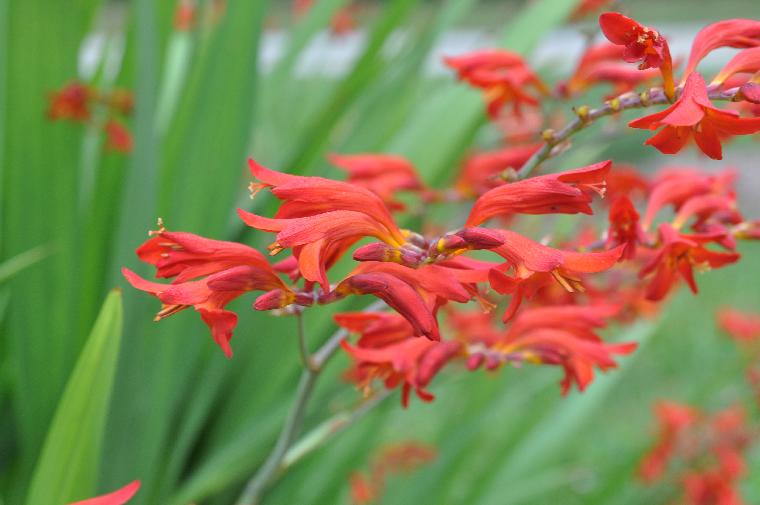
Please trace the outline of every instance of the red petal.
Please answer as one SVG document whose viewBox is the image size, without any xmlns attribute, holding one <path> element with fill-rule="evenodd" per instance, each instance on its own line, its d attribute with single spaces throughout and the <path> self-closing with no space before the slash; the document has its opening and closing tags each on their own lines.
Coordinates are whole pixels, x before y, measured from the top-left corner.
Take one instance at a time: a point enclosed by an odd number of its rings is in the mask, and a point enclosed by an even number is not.
<svg viewBox="0 0 760 505">
<path fill-rule="evenodd" d="M 641 25 L 633 19 L 616 12 L 608 12 L 600 15 L 599 22 L 601 29 L 607 39 L 614 44 L 623 45 L 636 41 L 636 28 L 640 29 Z"/>
<path fill-rule="evenodd" d="M 72 503 L 69 505 L 123 505 L 128 501 L 136 494 L 140 487 L 140 481 L 134 481 L 118 490 L 109 494 Z"/>
</svg>

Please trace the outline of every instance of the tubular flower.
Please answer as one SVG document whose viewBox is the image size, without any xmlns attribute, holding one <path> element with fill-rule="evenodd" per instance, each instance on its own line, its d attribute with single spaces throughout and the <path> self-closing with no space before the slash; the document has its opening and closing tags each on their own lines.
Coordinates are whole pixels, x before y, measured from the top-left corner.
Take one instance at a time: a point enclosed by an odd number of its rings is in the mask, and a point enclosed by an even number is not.
<svg viewBox="0 0 760 505">
<path fill-rule="evenodd" d="M 631 166 L 616 164 L 615 169 L 610 172 L 606 178 L 606 190 L 605 197 L 608 202 L 615 202 L 619 196 L 626 196 L 630 198 L 639 197 L 647 197 L 651 189 L 651 183 L 642 173 L 635 168 Z"/>
<path fill-rule="evenodd" d="M 641 462 L 639 466 L 639 474 L 644 482 L 653 482 L 662 478 L 671 460 L 675 455 L 676 447 L 681 434 L 700 419 L 700 413 L 695 409 L 687 405 L 663 401 L 655 404 L 655 412 L 659 425 L 658 441 Z"/>
<path fill-rule="evenodd" d="M 464 226 L 476 226 L 495 216 L 508 216 L 514 214 L 539 214 L 560 213 L 573 214 L 577 213 L 592 214 L 592 210 L 589 204 L 593 193 L 605 196 L 605 178 L 611 167 L 611 162 L 609 160 L 573 170 L 531 178 L 493 188 L 481 196 L 475 203 Z"/>
<path fill-rule="evenodd" d="M 701 60 L 712 51 L 721 47 L 748 48 L 760 46 L 760 21 L 748 19 L 730 19 L 717 22 L 704 27 L 696 36 L 693 41 L 684 76 L 688 76 L 694 71 Z"/>
<path fill-rule="evenodd" d="M 740 255 L 734 252 L 720 252 L 707 249 L 705 245 L 716 240 L 717 236 L 707 235 L 689 235 L 679 234 L 670 224 L 664 223 L 658 228 L 661 245 L 659 250 L 640 272 L 640 277 L 644 278 L 654 272 L 654 275 L 647 289 L 647 299 L 657 302 L 666 296 L 679 276 L 685 280 L 693 293 L 697 293 L 698 289 L 694 276 L 694 267 L 702 270 L 721 267 L 735 262 L 739 259 Z"/>
<path fill-rule="evenodd" d="M 574 97 L 598 83 L 610 83 L 613 87 L 614 96 L 633 90 L 636 86 L 654 78 L 658 73 L 658 69 L 651 69 L 640 71 L 618 62 L 624 57 L 625 49 L 621 46 L 608 43 L 603 43 L 589 47 L 581 58 L 572 76 L 566 81 L 559 84 L 557 89 L 560 95 L 566 97 Z"/>
<path fill-rule="evenodd" d="M 682 93 L 676 103 L 662 111 L 631 121 L 629 127 L 654 130 L 664 127 L 659 133 L 647 140 L 645 144 L 651 145 L 666 154 L 674 154 L 680 151 L 692 136 L 703 153 L 713 159 L 722 160 L 721 137 L 750 134 L 760 131 L 760 118 L 742 118 L 734 111 L 718 109 L 710 102 L 704 81 L 701 76 L 696 72 L 689 75 Z"/>
<path fill-rule="evenodd" d="M 128 129 L 120 122 L 112 119 L 107 122 L 104 127 L 107 136 L 106 147 L 109 150 L 122 153 L 128 153 L 132 151 L 133 147 L 133 141 L 132 136 Z"/>
<path fill-rule="evenodd" d="M 414 442 L 404 442 L 388 446 L 375 456 L 370 464 L 368 475 L 356 471 L 350 477 L 351 491 L 351 498 L 353 505 L 365 505 L 375 502 L 383 493 L 388 475 L 396 473 L 411 472 L 418 467 L 435 459 L 436 455 L 434 448 Z"/>
<path fill-rule="evenodd" d="M 136 494 L 140 487 L 140 481 L 134 481 L 118 490 L 108 494 L 72 503 L 68 505 L 122 505 L 126 503 Z"/>
<path fill-rule="evenodd" d="M 641 242 L 643 238 L 643 230 L 639 222 L 639 215 L 630 199 L 626 196 L 619 196 L 611 206 L 609 212 L 609 218 L 610 226 L 606 243 L 607 247 L 614 247 L 619 245 L 623 245 L 624 249 L 620 259 L 633 259 L 636 254 L 636 249 L 637 243 Z"/>
<path fill-rule="evenodd" d="M 268 247 L 273 255 L 286 248 L 292 248 L 301 273 L 306 280 L 320 283 L 324 291 L 329 291 L 329 283 L 325 271 L 357 241 L 364 237 L 375 237 L 392 246 L 403 246 L 406 242 L 405 236 L 395 223 L 390 212 L 381 199 L 375 193 L 357 185 L 315 177 L 294 176 L 271 171 L 249 160 L 249 165 L 254 176 L 259 182 L 252 183 L 251 188 L 254 193 L 264 187 L 270 187 L 273 194 L 284 202 L 273 219 L 263 217 L 238 209 L 238 214 L 247 225 L 257 229 L 277 233 L 276 241 Z"/>
<path fill-rule="evenodd" d="M 742 73 L 754 74 L 760 70 L 760 38 L 758 47 L 749 48 L 742 51 L 735 55 L 723 68 L 716 76 L 710 84 L 710 86 L 720 86 L 735 75 Z"/>
<path fill-rule="evenodd" d="M 50 94 L 49 99 L 48 118 L 52 120 L 70 120 L 80 122 L 85 122 L 89 121 L 91 115 L 90 106 L 90 102 L 93 98 L 93 91 L 85 84 L 78 82 L 72 82 L 58 91 Z"/>
<path fill-rule="evenodd" d="M 596 333 L 596 329 L 605 326 L 605 319 L 618 310 L 613 306 L 583 307 L 572 305 L 529 309 L 517 316 L 509 329 L 503 337 L 487 346 L 477 344 L 468 347 L 468 355 L 482 355 L 481 359 L 469 359 L 470 368 L 477 367 L 484 362 L 492 368 L 503 363 L 531 363 L 561 366 L 565 374 L 561 384 L 562 395 L 566 395 L 574 383 L 582 392 L 593 379 L 595 366 L 603 371 L 618 366 L 612 356 L 630 354 L 636 347 L 636 343 L 614 344 L 605 344 Z"/>
<path fill-rule="evenodd" d="M 123 276 L 136 288 L 158 297 L 163 306 L 154 319 L 158 321 L 191 306 L 198 312 L 211 331 L 214 339 L 229 358 L 232 354 L 229 342 L 237 322 L 237 314 L 223 309 L 230 301 L 249 291 L 267 291 L 276 290 L 279 294 L 279 308 L 296 301 L 296 295 L 283 282 L 259 252 L 241 244 L 212 240 L 187 233 L 167 232 L 162 228 L 136 251 L 141 260 L 156 266 L 158 278 L 177 277 L 172 284 L 162 284 L 145 280 L 127 268 L 122 269 Z M 269 296 L 266 308 L 275 308 Z"/>
<path fill-rule="evenodd" d="M 686 202 L 696 197 L 709 194 L 722 195 L 727 193 L 735 178 L 735 172 L 727 170 L 714 175 L 705 174 L 697 170 L 677 168 L 675 169 L 667 169 L 654 182 L 642 223 L 645 230 L 650 227 L 658 213 L 668 205 L 672 205 L 675 211 L 679 211 Z"/>
<path fill-rule="evenodd" d="M 334 292 L 338 297 L 354 294 L 358 295 L 365 294 L 372 295 L 382 300 L 406 319 L 413 326 L 416 336 L 424 336 L 432 340 L 440 340 L 440 336 L 437 321 L 430 308 L 418 291 L 405 280 L 386 272 L 371 272 L 351 275 L 337 285 Z"/>
<path fill-rule="evenodd" d="M 455 185 L 458 191 L 467 196 L 474 196 L 482 194 L 493 188 L 505 184 L 495 176 L 505 170 L 512 169 L 517 173 L 524 164 L 541 146 L 540 144 L 528 144 L 528 145 L 508 147 L 493 151 L 477 153 L 469 157 L 466 161 Z"/>
<path fill-rule="evenodd" d="M 435 397 L 425 389 L 432 379 L 445 364 L 461 352 L 461 346 L 457 341 L 437 342 L 422 338 L 415 338 L 416 330 L 411 324 L 408 333 L 404 335 L 401 316 L 392 314 L 370 322 L 365 326 L 357 325 L 355 318 L 347 324 L 345 316 L 336 321 L 350 331 L 361 331 L 362 336 L 357 346 L 353 346 L 344 341 L 340 344 L 355 362 L 354 368 L 347 376 L 368 392 L 373 379 L 383 380 L 386 388 L 392 389 L 402 384 L 402 406 L 408 407 L 410 391 L 414 390 L 422 401 L 432 401 Z M 385 331 L 377 331 L 381 329 L 393 328 L 397 340 L 391 340 Z"/>
<path fill-rule="evenodd" d="M 459 79 L 467 82 L 472 86 L 483 90 L 489 116 L 493 119 L 497 118 L 502 108 L 508 103 L 512 103 L 514 112 L 519 115 L 521 104 L 538 105 L 538 99 L 524 91 L 527 86 L 531 86 L 541 94 L 548 94 L 548 89 L 532 70 L 528 66 L 520 55 L 504 50 L 484 50 L 470 53 L 460 56 L 443 58 L 446 64 L 457 72 Z"/>
<path fill-rule="evenodd" d="M 639 473 L 645 482 L 650 483 L 668 477 L 668 482 L 678 482 L 681 487 L 677 503 L 692 505 L 739 505 L 744 503 L 739 492 L 739 479 L 746 471 L 745 453 L 754 436 L 747 427 L 744 412 L 741 407 L 731 407 L 709 416 L 687 405 L 659 403 L 656 410 L 660 425 L 658 441 L 640 465 Z M 668 470 L 672 470 L 675 475 L 668 475 Z"/>
<path fill-rule="evenodd" d="M 412 163 L 400 156 L 375 154 L 366 154 L 344 155 L 331 154 L 327 157 L 334 165 L 348 173 L 348 182 L 364 187 L 375 193 L 392 209 L 403 210 L 404 206 L 394 198 L 397 191 L 418 191 L 424 188 Z"/>
<path fill-rule="evenodd" d="M 723 307 L 717 313 L 717 318 L 718 324 L 723 331 L 738 341 L 746 342 L 760 339 L 760 314 L 740 311 L 729 307 Z"/>
<path fill-rule="evenodd" d="M 506 264 L 497 268 L 492 268 L 489 272 L 489 283 L 497 293 L 513 295 L 503 317 L 505 322 L 513 317 L 524 298 L 531 298 L 546 286 L 556 282 L 570 293 L 584 290 L 581 274 L 602 272 L 614 266 L 622 254 L 624 245 L 602 252 L 583 253 L 554 249 L 540 244 L 509 230 L 501 230 L 505 237 L 505 244 L 493 250 L 507 260 Z M 509 276 L 504 273 L 504 269 L 512 269 L 514 276 Z"/>
<path fill-rule="evenodd" d="M 663 76 L 665 93 L 671 100 L 674 95 L 674 86 L 672 60 L 667 40 L 655 30 L 640 24 L 634 20 L 616 12 L 610 12 L 600 15 L 599 24 L 606 38 L 614 44 L 624 46 L 623 59 L 630 63 L 639 62 L 639 70 L 658 68 Z"/>
</svg>

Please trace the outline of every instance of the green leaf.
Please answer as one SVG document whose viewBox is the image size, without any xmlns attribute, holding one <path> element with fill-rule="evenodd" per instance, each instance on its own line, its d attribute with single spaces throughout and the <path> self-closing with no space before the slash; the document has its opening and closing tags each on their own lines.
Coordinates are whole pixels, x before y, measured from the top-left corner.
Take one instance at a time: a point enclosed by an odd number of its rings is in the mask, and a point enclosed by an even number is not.
<svg viewBox="0 0 760 505">
<path fill-rule="evenodd" d="M 26 505 L 56 505 L 91 496 L 95 490 L 98 473 L 101 445 L 120 345 L 123 314 L 120 290 L 113 290 L 106 299 L 64 391 L 49 429 L 41 455 L 37 463 Z"/>
</svg>

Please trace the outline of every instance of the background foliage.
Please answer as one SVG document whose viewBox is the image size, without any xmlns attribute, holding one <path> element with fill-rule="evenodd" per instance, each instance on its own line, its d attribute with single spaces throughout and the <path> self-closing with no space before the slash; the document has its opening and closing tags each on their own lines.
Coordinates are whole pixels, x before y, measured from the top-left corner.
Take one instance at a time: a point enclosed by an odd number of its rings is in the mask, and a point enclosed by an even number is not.
<svg viewBox="0 0 760 505">
<path fill-rule="evenodd" d="M 272 445 L 299 373 L 293 321 L 247 310 L 246 299 L 236 305 L 241 314 L 233 361 L 224 360 L 199 319 L 186 314 L 155 324 L 151 321 L 157 302 L 128 288 L 122 297 L 108 291 L 126 284 L 118 272 L 122 264 L 147 275 L 132 253 L 161 215 L 170 228 L 261 245 L 266 238 L 245 233 L 233 214 L 236 205 L 248 206 L 244 161 L 250 154 L 266 165 L 294 173 L 338 175 L 324 160 L 326 152 L 394 152 L 411 158 L 428 184 L 445 186 L 472 145 L 488 143 L 481 99 L 452 78 L 426 75 L 422 64 L 443 33 L 456 27 L 475 25 L 497 35 L 501 45 L 528 55 L 545 35 L 564 22 L 575 1 L 481 2 L 474 0 L 413 1 L 391 0 L 373 5 L 359 19 L 368 36 L 360 56 L 344 76 L 298 75 L 299 58 L 345 0 L 320 0 L 305 18 L 294 23 L 285 4 L 263 0 L 229 2 L 224 17 L 185 33 L 173 29 L 174 1 L 0 0 L 0 464 L 0 503 L 55 504 L 114 489 L 136 478 L 144 482 L 135 504 L 229 504 Z M 333 442 L 296 466 L 272 492 L 267 503 L 346 503 L 347 476 L 384 443 L 412 437 L 438 446 L 439 459 L 413 475 L 394 478 L 382 503 L 540 504 L 655 503 L 657 490 L 642 489 L 630 476 L 650 440 L 650 401 L 664 397 L 720 408 L 742 394 L 740 359 L 732 344 L 714 330 L 713 308 L 720 304 L 760 308 L 758 247 L 747 248 L 741 266 L 710 273 L 700 283 L 702 297 L 678 296 L 659 317 L 626 330 L 645 345 L 618 370 L 595 382 L 587 393 L 558 398 L 559 371 L 527 368 L 496 374 L 449 374 L 432 386 L 439 400 L 402 411 L 394 397 Z M 128 125 L 135 136 L 135 150 L 128 156 L 107 152 L 97 128 L 48 121 L 45 112 L 48 93 L 79 77 L 103 89 L 134 89 L 137 109 Z M 622 2 L 644 21 L 708 21 L 731 16 L 752 15 L 752 0 L 721 2 L 721 11 L 686 2 Z M 357 393 L 337 379 L 345 361 L 342 357 L 326 372 L 305 422 L 311 426 L 354 401 Z M 269 72 L 262 71 L 258 52 L 263 31 L 274 25 L 291 34 L 283 55 Z M 649 164 L 639 135 L 631 134 L 627 145 L 616 145 L 615 158 Z M 586 133 L 571 158 L 560 158 L 553 167 L 605 156 Z M 333 331 L 326 313 L 306 314 L 312 347 Z M 391 55 L 385 49 L 392 34 L 402 27 L 409 35 Z M 94 64 L 83 68 L 81 50 L 95 39 Z M 754 453 L 749 480 L 760 477 L 760 454 Z M 747 486 L 748 502 L 760 502 L 760 490 Z M 58 488 L 61 496 L 43 497 Z"/>
</svg>

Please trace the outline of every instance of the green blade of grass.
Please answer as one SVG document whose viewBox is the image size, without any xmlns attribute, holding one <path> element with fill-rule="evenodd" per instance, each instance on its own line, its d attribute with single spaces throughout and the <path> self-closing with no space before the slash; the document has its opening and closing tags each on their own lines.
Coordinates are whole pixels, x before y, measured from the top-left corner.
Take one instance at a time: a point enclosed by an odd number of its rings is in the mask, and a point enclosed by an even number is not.
<svg viewBox="0 0 760 505">
<path fill-rule="evenodd" d="M 101 447 L 121 339 L 122 319 L 121 292 L 114 289 L 107 297 L 64 391 L 50 426 L 41 455 L 36 467 L 26 503 L 28 505 L 63 505 L 68 502 L 89 497 L 94 493 L 98 475 Z"/>
</svg>

